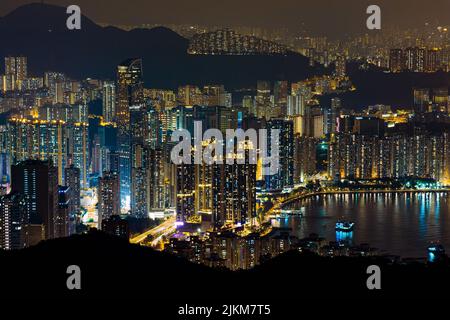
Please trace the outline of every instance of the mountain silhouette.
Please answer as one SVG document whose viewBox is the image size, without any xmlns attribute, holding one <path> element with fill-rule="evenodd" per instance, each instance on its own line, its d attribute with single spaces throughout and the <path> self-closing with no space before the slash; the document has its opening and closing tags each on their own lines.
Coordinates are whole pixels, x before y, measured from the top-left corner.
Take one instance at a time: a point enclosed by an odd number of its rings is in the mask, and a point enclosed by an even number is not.
<svg viewBox="0 0 450 320">
<path fill-rule="evenodd" d="M 101 27 L 85 16 L 81 19 L 81 30 L 70 30 L 66 28 L 66 21 L 69 16 L 64 7 L 35 3 L 22 6 L 0 19 L 0 35 L 3 44 L 0 48 L 0 58 L 9 55 L 24 55 L 28 57 L 29 74 L 41 75 L 46 71 L 54 71 L 63 72 L 74 79 L 93 78 L 103 78 L 114 79 L 117 65 L 124 60 L 131 57 L 143 57 L 144 77 L 147 87 L 174 88 L 182 84 L 192 84 L 223 83 L 228 88 L 255 86 L 256 80 L 273 80 L 282 79 L 295 81 L 303 79 L 322 70 L 310 67 L 307 58 L 291 51 L 287 55 L 259 56 L 196 56 L 187 54 L 189 41 L 171 30 L 163 27 L 126 31 L 113 27 Z"/>
<path fill-rule="evenodd" d="M 328 297 L 333 299 L 410 297 L 419 298 L 433 297 L 428 293 L 447 289 L 450 283 L 450 272 L 448 259 L 434 264 L 411 263 L 407 264 L 397 263 L 382 257 L 343 257 L 327 258 L 308 253 L 289 251 L 263 263 L 253 269 L 242 271 L 232 271 L 221 269 L 215 269 L 193 263 L 165 252 L 157 252 L 150 248 L 130 244 L 126 241 L 97 231 L 86 234 L 45 241 L 33 247 L 15 251 L 0 251 L 0 271 L 2 275 L 2 290 L 14 298 L 26 292 L 28 297 L 42 296 L 47 298 L 106 298 L 112 297 L 129 298 L 144 297 L 151 301 L 161 299 L 184 302 L 188 299 L 222 301 L 231 297 L 235 299 L 264 299 L 286 301 L 302 298 L 313 299 L 326 293 Z M 82 278 L 82 291 L 71 291 L 66 288 L 67 268 L 70 264 L 80 266 Z M 367 290 L 366 283 L 368 276 L 366 270 L 369 265 L 378 265 L 382 271 L 382 290 Z"/>
</svg>

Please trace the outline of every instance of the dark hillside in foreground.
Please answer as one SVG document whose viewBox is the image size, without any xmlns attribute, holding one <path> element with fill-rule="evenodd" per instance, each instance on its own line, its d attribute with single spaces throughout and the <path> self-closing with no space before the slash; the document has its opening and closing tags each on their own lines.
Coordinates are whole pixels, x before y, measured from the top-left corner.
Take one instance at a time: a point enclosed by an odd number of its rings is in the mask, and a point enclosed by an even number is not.
<svg viewBox="0 0 450 320">
<path fill-rule="evenodd" d="M 43 242 L 38 246 L 14 252 L 0 252 L 0 269 L 2 276 L 2 289 L 15 295 L 24 294 L 48 298 L 79 297 L 108 297 L 161 299 L 169 297 L 174 301 L 219 301 L 226 298 L 245 299 L 250 298 L 275 300 L 323 297 L 331 299 L 348 298 L 379 298 L 394 297 L 435 298 L 429 292 L 445 292 L 450 284 L 450 265 L 389 265 L 384 259 L 356 258 L 323 258 L 313 255 L 288 252 L 250 271 L 234 272 L 210 269 L 204 266 L 192 264 L 179 258 L 147 248 L 129 244 L 119 239 L 97 232 L 90 234 Z M 366 290 L 366 267 L 373 264 L 379 265 L 382 270 L 382 290 L 377 292 Z M 73 264 L 79 265 L 82 273 L 82 291 L 70 291 L 66 289 L 66 267 Z"/>
</svg>

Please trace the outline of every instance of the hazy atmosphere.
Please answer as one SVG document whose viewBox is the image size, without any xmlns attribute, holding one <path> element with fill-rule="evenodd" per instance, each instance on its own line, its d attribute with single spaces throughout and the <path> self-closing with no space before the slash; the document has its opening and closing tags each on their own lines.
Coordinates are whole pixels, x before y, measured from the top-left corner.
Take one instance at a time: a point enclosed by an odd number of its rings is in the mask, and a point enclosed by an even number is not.
<svg viewBox="0 0 450 320">
<path fill-rule="evenodd" d="M 368 5 L 375 4 L 381 6 L 384 25 L 404 27 L 411 26 L 417 27 L 426 22 L 434 22 L 438 21 L 443 24 L 450 24 L 450 2 L 445 0 L 426 1 L 412 0 L 398 0 L 394 1 L 382 0 L 375 1 L 359 0 L 327 1 L 282 0 L 278 1 L 237 0 L 221 1 L 194 0 L 190 1 L 172 0 L 163 1 L 133 0 L 126 1 L 108 0 L 46 0 L 45 3 L 65 6 L 76 4 L 80 6 L 83 13 L 97 22 L 116 24 L 125 24 L 132 25 L 146 23 L 182 24 L 186 23 L 199 24 L 241 25 L 250 26 L 300 28 L 303 24 L 308 32 L 336 37 L 346 33 L 365 32 L 366 9 Z M 20 0 L 1 0 L 0 5 L 0 15 L 4 15 L 19 6 L 38 1 Z"/>
</svg>

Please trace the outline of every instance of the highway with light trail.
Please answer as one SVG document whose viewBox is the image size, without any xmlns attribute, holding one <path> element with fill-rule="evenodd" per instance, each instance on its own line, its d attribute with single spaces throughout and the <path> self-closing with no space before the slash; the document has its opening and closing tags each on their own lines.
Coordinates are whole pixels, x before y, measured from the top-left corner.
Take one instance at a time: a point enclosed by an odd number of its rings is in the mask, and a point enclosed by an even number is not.
<svg viewBox="0 0 450 320">
<path fill-rule="evenodd" d="M 134 244 L 138 244 L 142 243 L 148 236 L 158 237 L 156 239 L 152 241 L 152 246 L 156 246 L 161 238 L 162 238 L 163 235 L 168 235 L 174 232 L 175 232 L 175 216 L 169 218 L 157 226 L 142 233 L 132 238 L 130 238 L 130 243 Z"/>
</svg>

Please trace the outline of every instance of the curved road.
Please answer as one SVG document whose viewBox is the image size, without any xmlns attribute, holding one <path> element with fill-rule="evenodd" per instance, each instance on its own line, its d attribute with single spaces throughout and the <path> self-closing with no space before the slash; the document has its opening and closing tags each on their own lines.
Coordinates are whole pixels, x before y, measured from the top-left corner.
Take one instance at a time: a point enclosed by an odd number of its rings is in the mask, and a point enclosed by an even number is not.
<svg viewBox="0 0 450 320">
<path fill-rule="evenodd" d="M 142 233 L 132 238 L 129 239 L 130 243 L 137 244 L 141 243 L 143 241 L 149 236 L 160 236 L 164 235 L 169 234 L 175 231 L 175 217 L 171 217 L 166 220 L 157 226 Z"/>
</svg>

